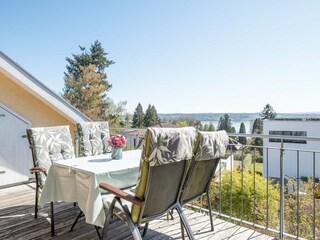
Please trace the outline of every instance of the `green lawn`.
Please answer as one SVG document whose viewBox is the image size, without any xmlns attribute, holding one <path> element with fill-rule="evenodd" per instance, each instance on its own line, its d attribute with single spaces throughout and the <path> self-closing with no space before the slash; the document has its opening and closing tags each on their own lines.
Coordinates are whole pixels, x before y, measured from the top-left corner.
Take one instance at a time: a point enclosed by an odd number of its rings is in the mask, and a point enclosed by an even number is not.
<svg viewBox="0 0 320 240">
<path fill-rule="evenodd" d="M 252 155 L 251 153 L 247 153 L 245 157 L 243 161 L 244 161 L 244 167 L 246 170 L 250 170 L 252 173 L 254 170 L 254 166 L 253 162 Z M 256 162 L 256 172 L 259 172 L 263 174 L 263 163 L 260 163 Z"/>
</svg>

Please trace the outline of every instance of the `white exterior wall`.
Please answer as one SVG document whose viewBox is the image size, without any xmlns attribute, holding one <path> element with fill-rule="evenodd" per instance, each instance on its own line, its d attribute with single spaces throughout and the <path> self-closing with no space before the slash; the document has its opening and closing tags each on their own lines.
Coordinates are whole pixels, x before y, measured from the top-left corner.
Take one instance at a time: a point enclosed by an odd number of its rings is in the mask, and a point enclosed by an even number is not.
<svg viewBox="0 0 320 240">
<path fill-rule="evenodd" d="M 131 148 L 134 149 L 135 149 L 135 148 L 139 141 L 138 137 L 132 135 L 128 135 L 124 134 L 125 138 L 126 136 L 127 141 L 126 145 Z M 136 146 L 135 144 L 136 142 Z"/>
<path fill-rule="evenodd" d="M 269 135 L 269 131 L 307 131 L 307 137 L 320 137 L 320 121 L 310 121 L 276 120 L 264 120 L 263 125 L 263 132 L 265 135 Z M 302 151 L 305 150 L 311 150 L 320 152 L 320 141 L 307 141 L 307 144 L 293 143 L 284 143 L 284 149 L 300 149 L 299 156 L 299 177 L 313 177 L 313 153 Z M 297 177 L 297 150 L 284 150 L 284 172 L 285 176 L 289 176 L 295 178 Z M 268 149 L 268 162 L 269 177 L 280 177 L 280 150 Z M 320 178 L 320 153 L 316 153 L 315 156 L 316 167 L 315 168 L 315 174 L 316 178 Z M 280 148 L 281 143 L 277 142 L 269 142 L 269 139 L 264 138 L 263 143 L 264 147 L 273 147 Z M 264 176 L 267 176 L 267 149 L 264 148 Z"/>
</svg>

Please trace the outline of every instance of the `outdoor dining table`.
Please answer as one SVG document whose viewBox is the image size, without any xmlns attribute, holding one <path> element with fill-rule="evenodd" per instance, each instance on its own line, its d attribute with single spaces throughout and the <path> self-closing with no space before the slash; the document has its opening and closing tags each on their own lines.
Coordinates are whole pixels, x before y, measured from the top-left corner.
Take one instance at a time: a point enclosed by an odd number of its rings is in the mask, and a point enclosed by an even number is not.
<svg viewBox="0 0 320 240">
<path fill-rule="evenodd" d="M 133 150 L 131 151 L 124 151 L 122 159 L 117 160 L 111 158 L 111 154 L 105 154 L 93 156 L 75 158 L 67 160 L 60 160 L 52 163 L 42 192 L 39 201 L 39 206 L 44 206 L 45 203 L 58 201 L 77 202 L 79 207 L 84 213 L 87 223 L 102 227 L 105 220 L 105 215 L 103 206 L 102 195 L 105 193 L 99 189 L 99 183 L 104 182 L 121 189 L 130 187 L 135 185 L 137 180 L 141 154 L 141 150 Z"/>
</svg>

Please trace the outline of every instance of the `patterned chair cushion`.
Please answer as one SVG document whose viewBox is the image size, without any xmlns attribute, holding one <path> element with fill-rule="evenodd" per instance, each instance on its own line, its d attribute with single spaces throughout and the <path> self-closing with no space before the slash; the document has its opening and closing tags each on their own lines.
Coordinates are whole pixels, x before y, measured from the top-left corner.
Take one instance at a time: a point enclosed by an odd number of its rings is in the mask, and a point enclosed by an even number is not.
<svg viewBox="0 0 320 240">
<path fill-rule="evenodd" d="M 206 192 L 208 181 L 211 181 L 212 174 L 216 169 L 221 157 L 225 155 L 226 148 L 229 142 L 229 137 L 225 131 L 219 131 L 217 132 L 199 132 L 196 143 L 194 149 L 195 153 L 193 160 L 197 161 L 193 166 L 193 170 L 188 173 L 188 181 L 185 189 L 182 195 L 181 203 L 184 204 L 192 200 L 196 197 L 201 195 Z"/>
<path fill-rule="evenodd" d="M 144 197 L 145 191 L 147 183 L 149 168 L 151 166 L 158 166 L 175 162 L 186 160 L 190 160 L 193 154 L 192 150 L 196 137 L 196 129 L 192 127 L 187 127 L 185 128 L 148 128 L 146 135 L 146 141 L 142 151 L 141 162 L 139 170 L 139 174 L 135 192 L 135 196 L 141 199 L 145 198 Z M 136 205 L 132 205 L 132 219 L 134 223 L 137 223 L 139 216 L 141 208 Z"/>
<path fill-rule="evenodd" d="M 33 128 L 27 129 L 27 132 L 32 150 L 34 162 L 35 167 L 42 167 L 48 170 L 52 163 L 54 161 L 74 158 L 74 149 L 70 132 L 69 126 L 60 126 L 56 127 L 49 127 Z M 41 174 L 39 179 L 41 184 L 43 184 L 46 178 L 44 174 Z"/>
<path fill-rule="evenodd" d="M 108 122 L 83 122 L 77 124 L 77 128 L 79 136 L 80 144 L 80 155 L 89 156 L 103 154 L 107 153 L 108 149 L 108 139 L 110 138 L 109 131 L 109 127 Z"/>
<path fill-rule="evenodd" d="M 195 161 L 203 161 L 207 160 L 220 158 L 224 156 L 229 142 L 229 138 L 226 132 L 224 131 L 219 131 L 215 132 L 201 132 L 199 133 L 200 139 L 199 148 L 197 152 L 195 157 Z"/>
<path fill-rule="evenodd" d="M 147 160 L 151 166 L 157 166 L 173 162 L 177 162 L 183 160 L 187 160 L 191 159 L 193 146 L 196 136 L 196 130 L 190 126 L 186 128 L 149 128 L 150 134 L 150 139 L 149 143 L 150 151 L 150 155 Z"/>
</svg>

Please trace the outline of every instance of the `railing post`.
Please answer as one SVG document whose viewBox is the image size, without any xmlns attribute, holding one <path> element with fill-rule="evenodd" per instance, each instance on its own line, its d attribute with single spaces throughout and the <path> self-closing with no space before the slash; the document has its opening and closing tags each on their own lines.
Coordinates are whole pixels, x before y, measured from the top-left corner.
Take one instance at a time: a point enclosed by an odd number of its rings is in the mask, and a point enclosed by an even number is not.
<svg viewBox="0 0 320 240">
<path fill-rule="evenodd" d="M 269 154 L 268 156 L 269 152 L 269 150 L 267 147 L 266 152 L 266 175 L 267 183 L 266 192 L 267 196 L 266 213 L 267 213 L 266 216 L 266 227 L 269 228 Z"/>
<path fill-rule="evenodd" d="M 280 156 L 280 232 L 279 239 L 284 239 L 284 165 L 283 160 L 284 156 L 283 139 L 281 139 Z"/>
<path fill-rule="evenodd" d="M 315 197 L 316 191 L 316 187 L 315 180 L 316 182 L 315 175 L 315 165 L 316 167 L 315 160 L 315 152 L 313 152 L 313 239 L 316 239 L 316 195 Z"/>
<path fill-rule="evenodd" d="M 75 132 L 75 142 L 76 152 L 75 150 L 76 157 L 79 157 L 79 134 L 77 130 Z"/>
</svg>

